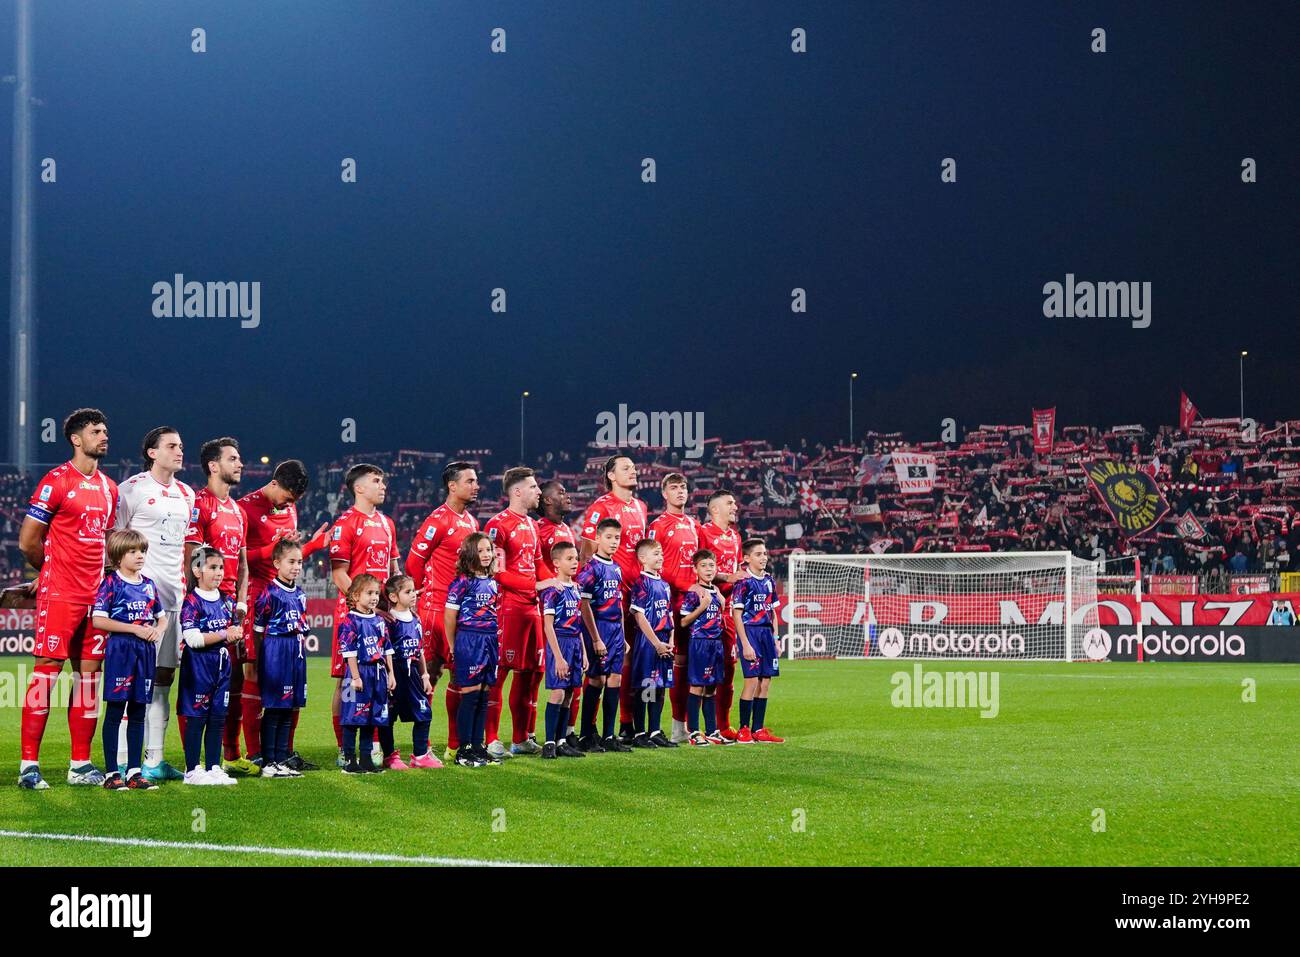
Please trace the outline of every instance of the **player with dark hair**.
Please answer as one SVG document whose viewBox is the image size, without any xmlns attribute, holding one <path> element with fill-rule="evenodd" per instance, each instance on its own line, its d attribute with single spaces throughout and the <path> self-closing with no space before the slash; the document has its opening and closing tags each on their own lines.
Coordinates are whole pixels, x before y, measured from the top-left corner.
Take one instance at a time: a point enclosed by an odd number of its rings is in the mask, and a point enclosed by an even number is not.
<svg viewBox="0 0 1300 957">
<path fill-rule="evenodd" d="M 113 524 L 118 503 L 118 487 L 97 466 L 109 448 L 106 416 L 97 409 L 84 408 L 75 411 L 65 420 L 63 432 L 73 451 L 71 460 L 47 472 L 33 490 L 19 534 L 19 548 L 38 575 L 28 588 L 36 601 L 33 672 L 24 696 L 21 719 L 21 754 L 19 786 L 39 791 L 48 788 L 39 768 L 39 753 L 49 714 L 52 689 L 66 659 L 72 663 L 73 691 L 67 711 L 72 753 L 67 779 L 69 784 L 95 786 L 103 784 L 105 775 L 91 763 L 90 753 L 98 720 L 100 676 L 106 637 L 91 627 L 91 610 L 105 570 L 105 536 Z"/>
<path fill-rule="evenodd" d="M 306 667 L 303 640 L 306 630 L 306 599 L 297 582 L 302 570 L 304 549 L 300 543 L 285 533 L 271 547 L 271 560 L 275 575 L 258 595 L 250 620 L 259 644 L 256 660 L 259 671 L 259 688 L 264 714 L 263 725 L 264 761 L 260 777 L 302 777 L 302 771 L 291 765 L 291 731 L 294 717 L 306 702 Z"/>
<path fill-rule="evenodd" d="M 156 648 L 157 669 L 152 697 L 146 712 L 146 735 L 143 774 L 151 780 L 181 780 L 182 773 L 165 760 L 164 749 L 170 714 L 170 695 L 180 657 L 180 609 L 185 591 L 184 542 L 191 518 L 195 495 L 188 485 L 175 477 L 183 467 L 183 445 L 178 431 L 167 425 L 150 430 L 142 440 L 141 455 L 147 469 L 122 482 L 115 527 L 120 530 L 130 529 L 142 533 L 149 543 L 143 573 L 156 584 L 158 599 L 167 617 L 167 629 Z M 125 750 L 118 756 L 125 761 Z"/>
<path fill-rule="evenodd" d="M 741 576 L 741 536 L 736 526 L 738 508 L 734 492 L 718 488 L 709 497 L 707 507 L 709 519 L 699 526 L 699 537 L 702 545 L 715 554 L 717 572 L 714 581 L 728 603 L 735 583 Z M 715 691 L 718 735 L 733 742 L 738 734 L 730 725 L 730 710 L 733 698 L 733 684 L 737 658 L 734 621 L 729 613 L 722 616 L 723 628 L 723 669 Z"/>
<path fill-rule="evenodd" d="M 378 466 L 363 463 L 352 466 L 345 475 L 344 484 L 353 499 L 353 505 L 341 514 L 328 533 L 332 580 L 338 592 L 334 615 L 332 646 L 331 675 L 336 680 L 332 701 L 333 726 L 338 750 L 337 766 L 341 768 L 347 764 L 341 718 L 343 688 L 348 669 L 341 654 L 339 627 L 349 614 L 348 596 L 353 578 L 366 573 L 382 583 L 397 572 L 399 563 L 395 524 L 379 510 L 386 498 L 386 475 Z M 396 763 L 401 758 L 390 753 L 384 757 Z"/>
<path fill-rule="evenodd" d="M 699 523 L 684 510 L 690 494 L 688 480 L 681 472 L 673 472 L 663 476 L 661 488 L 666 510 L 651 525 L 646 536 L 660 543 L 664 553 L 662 578 L 669 585 L 675 618 L 680 622 L 683 595 L 697 582 L 691 558 L 699 548 Z M 689 636 L 679 624 L 675 640 L 674 681 L 669 695 L 672 721 L 671 740 L 679 745 L 689 741 L 686 720 L 686 701 L 688 696 L 687 661 L 690 644 Z"/>
<path fill-rule="evenodd" d="M 640 576 L 641 570 L 636 557 L 636 547 L 645 536 L 648 523 L 648 508 L 635 494 L 638 484 L 636 467 L 631 458 L 624 453 L 616 453 L 608 458 L 603 466 L 604 484 L 608 491 L 584 511 L 581 532 L 581 557 L 584 562 L 597 552 L 596 530 L 601 521 L 611 518 L 619 522 L 622 534 L 614 558 L 622 573 L 625 614 L 624 633 L 631 639 L 637 632 L 631 617 L 629 598 L 633 586 Z M 620 698 L 620 723 L 624 744 L 631 744 L 635 689 L 631 687 L 630 677 L 631 657 L 626 655 L 623 664 Z"/>
<path fill-rule="evenodd" d="M 274 550 L 281 541 L 300 545 L 304 559 L 324 546 L 329 525 L 324 522 L 306 543 L 297 526 L 298 518 L 295 504 L 307 491 L 309 479 L 302 461 L 291 459 L 277 464 L 268 483 L 237 501 L 244 514 L 247 533 L 246 548 L 248 567 L 248 602 L 253 608 L 263 592 L 275 578 Z M 256 771 L 263 767 L 261 724 L 263 695 L 258 683 L 257 640 L 252 624 L 252 614 L 244 618 L 244 682 L 242 694 L 242 723 L 248 760 Z M 299 713 L 295 707 L 289 721 L 289 754 L 285 762 L 287 767 L 295 771 L 315 769 L 291 747 Z"/>
<path fill-rule="evenodd" d="M 554 578 L 538 581 L 538 537 L 536 525 L 528 513 L 536 508 L 540 499 L 540 490 L 532 469 L 516 466 L 503 474 L 503 491 L 509 504 L 486 524 L 485 529 L 495 548 L 497 559 L 496 579 L 502 591 L 499 620 L 501 652 L 497 681 L 490 690 L 486 732 L 488 752 L 499 759 L 507 754 L 498 737 L 503 689 L 507 673 L 514 672 L 509 701 L 512 720 L 512 745 L 509 754 L 539 754 L 543 748 L 528 732 L 532 709 L 544 675 L 542 618 L 538 603 L 538 591 L 555 584 Z"/>
<path fill-rule="evenodd" d="M 452 664 L 453 656 L 445 628 L 444 613 L 448 590 L 457 576 L 457 562 L 462 544 L 468 536 L 478 531 L 478 521 L 469 509 L 478 501 L 479 487 L 476 470 L 468 461 L 454 461 L 444 467 L 441 477 L 445 501 L 432 511 L 416 532 L 405 563 L 405 572 L 416 583 L 419 594 L 417 609 L 425 644 L 425 654 L 431 685 L 435 684 L 445 668 Z M 448 744 L 442 760 L 449 763 L 456 760 L 460 743 L 457 737 L 457 719 L 461 703 L 461 690 L 453 670 L 446 689 L 445 704 L 448 720 Z"/>
<path fill-rule="evenodd" d="M 244 512 L 231 494 L 242 478 L 243 465 L 237 440 L 228 436 L 206 441 L 200 449 L 200 464 L 207 484 L 197 492 L 185 541 L 185 564 L 188 569 L 195 550 L 205 545 L 215 549 L 223 558 L 224 574 L 218 590 L 232 603 L 235 624 L 241 625 L 248 612 L 248 569 L 246 543 L 247 532 Z M 224 769 L 248 775 L 257 769 L 240 755 L 239 744 L 244 672 L 242 660 L 244 642 L 235 642 L 229 646 L 230 665 L 229 700 L 223 733 Z"/>
</svg>

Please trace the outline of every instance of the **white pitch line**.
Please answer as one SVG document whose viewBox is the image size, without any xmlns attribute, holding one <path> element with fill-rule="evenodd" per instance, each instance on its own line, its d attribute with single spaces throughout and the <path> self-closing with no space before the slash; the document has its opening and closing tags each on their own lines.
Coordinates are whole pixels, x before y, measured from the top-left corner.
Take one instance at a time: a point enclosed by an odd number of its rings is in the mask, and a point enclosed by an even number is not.
<svg viewBox="0 0 1300 957">
<path fill-rule="evenodd" d="M 337 860 L 365 863 L 392 863 L 476 867 L 528 867 L 548 865 L 501 861 L 429 856 L 408 856 L 357 852 L 257 846 L 253 845 L 226 845 L 203 842 L 164 841 L 152 839 L 0 830 L 0 837 L 104 844 L 135 847 L 209 851 L 225 853 L 256 854 L 286 857 Z"/>
</svg>

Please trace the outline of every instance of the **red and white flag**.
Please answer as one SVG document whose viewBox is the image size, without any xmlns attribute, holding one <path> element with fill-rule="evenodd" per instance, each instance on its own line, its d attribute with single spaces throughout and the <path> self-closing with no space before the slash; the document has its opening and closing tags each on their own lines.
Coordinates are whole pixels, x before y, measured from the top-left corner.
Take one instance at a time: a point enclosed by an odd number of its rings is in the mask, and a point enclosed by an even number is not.
<svg viewBox="0 0 1300 957">
<path fill-rule="evenodd" d="M 1193 423 L 1200 417 L 1198 411 L 1188 396 L 1185 392 L 1180 391 L 1179 417 L 1180 425 L 1180 430 L 1185 432 L 1189 430 Z"/>
<path fill-rule="evenodd" d="M 1052 450 L 1054 441 L 1054 427 L 1056 411 L 1054 407 L 1049 409 L 1033 409 L 1033 432 L 1034 452 L 1041 455 L 1050 454 Z"/>
<path fill-rule="evenodd" d="M 937 472 L 937 460 L 935 455 L 930 454 L 903 452 L 895 452 L 892 458 L 899 490 L 904 493 L 929 493 L 933 491 Z"/>
<path fill-rule="evenodd" d="M 1196 517 L 1189 510 L 1180 517 L 1176 524 L 1176 529 L 1179 536 L 1183 538 L 1198 540 L 1205 536 L 1204 528 Z"/>
<path fill-rule="evenodd" d="M 800 483 L 800 510 L 805 513 L 814 513 L 822 510 L 823 502 L 811 479 L 802 479 Z"/>
</svg>

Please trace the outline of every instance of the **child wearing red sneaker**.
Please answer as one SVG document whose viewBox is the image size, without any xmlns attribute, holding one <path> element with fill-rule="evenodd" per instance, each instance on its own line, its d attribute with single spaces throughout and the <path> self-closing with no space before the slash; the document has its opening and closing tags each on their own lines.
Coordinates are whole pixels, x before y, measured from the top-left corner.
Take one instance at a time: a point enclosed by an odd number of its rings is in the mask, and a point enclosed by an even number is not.
<svg viewBox="0 0 1300 957">
<path fill-rule="evenodd" d="M 737 743 L 783 743 L 784 739 L 776 736 L 765 725 L 771 678 L 779 675 L 779 646 L 776 631 L 775 611 L 778 605 L 774 580 L 766 572 L 768 556 L 764 541 L 759 538 L 749 538 L 742 543 L 742 555 L 745 563 L 744 572 L 733 588 L 731 599 L 731 610 L 741 654 L 740 663 L 744 679 L 739 708 L 740 724 L 736 739 Z"/>
</svg>

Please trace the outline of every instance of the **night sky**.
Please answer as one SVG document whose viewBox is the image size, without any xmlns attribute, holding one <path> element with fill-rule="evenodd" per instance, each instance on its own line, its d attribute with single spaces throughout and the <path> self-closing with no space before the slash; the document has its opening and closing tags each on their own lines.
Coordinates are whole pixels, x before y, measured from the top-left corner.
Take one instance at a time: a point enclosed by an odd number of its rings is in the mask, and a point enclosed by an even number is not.
<svg viewBox="0 0 1300 957">
<path fill-rule="evenodd" d="M 519 392 L 529 389 L 529 449 L 575 448 L 594 438 L 596 413 L 608 409 L 703 411 L 707 435 L 826 441 L 846 435 L 848 372 L 859 371 L 856 426 L 937 440 L 941 421 L 1027 423 L 1033 406 L 1057 405 L 1059 424 L 1174 423 L 1180 386 L 1207 416 L 1237 414 L 1239 350 L 1247 348 L 1246 413 L 1262 420 L 1300 416 L 1295 389 L 1298 202 L 1296 4 L 529 2 L 38 2 L 35 19 L 37 156 L 57 159 L 58 184 L 37 186 L 39 418 L 94 404 L 109 413 L 114 457 L 133 455 L 140 435 L 162 421 L 179 427 L 192 450 L 211 435 L 236 434 L 249 454 L 332 459 L 353 450 L 517 447 Z M 245 331 L 235 319 L 154 318 L 151 287 L 179 272 L 189 279 L 262 282 L 261 327 Z M 1081 280 L 1152 282 L 1152 325 L 1138 330 L 1122 319 L 1044 319 L 1042 286 L 1069 273 Z M 0 87 L 4 221 L 8 237 L 12 86 Z M 0 3 L 0 74 L 13 71 L 13 3 Z M 340 182 L 342 158 L 358 160 L 358 183 Z M 1106 28 L 1108 53 L 1090 53 L 1092 28 Z M 492 288 L 507 289 L 508 313 L 490 312 Z M 790 312 L 792 288 L 807 289 L 808 313 Z M 340 443 L 342 418 L 357 420 L 357 444 Z M 507 30 L 507 53 L 489 52 L 492 28 Z M 1258 161 L 1258 183 L 1241 183 L 1242 158 Z M 957 159 L 957 183 L 940 182 L 942 158 Z M 193 27 L 207 29 L 207 53 L 190 52 Z M 808 53 L 790 52 L 794 27 L 807 29 Z M 641 158 L 657 160 L 657 183 L 641 182 Z M 38 462 L 65 458 L 61 437 L 56 451 L 37 445 Z"/>
</svg>

